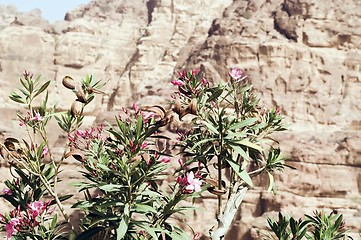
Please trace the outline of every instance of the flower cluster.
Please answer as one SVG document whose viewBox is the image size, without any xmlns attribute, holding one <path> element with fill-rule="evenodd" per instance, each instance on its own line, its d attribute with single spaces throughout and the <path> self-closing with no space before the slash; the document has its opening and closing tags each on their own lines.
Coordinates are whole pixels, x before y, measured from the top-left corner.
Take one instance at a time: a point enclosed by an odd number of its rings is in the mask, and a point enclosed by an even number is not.
<svg viewBox="0 0 361 240">
<path fill-rule="evenodd" d="M 38 144 L 40 143 L 35 143 L 37 144 L 32 144 L 30 150 L 33 152 L 37 153 L 37 152 L 39 148 L 43 149 L 41 151 L 40 157 L 43 158 L 47 155 L 48 155 L 49 151 L 48 147 L 44 144 L 46 143 Z"/>
<path fill-rule="evenodd" d="M 107 137 L 103 136 L 104 130 L 102 125 L 97 127 L 93 127 L 87 130 L 82 130 L 80 129 L 76 130 L 74 134 L 68 134 L 69 146 L 72 147 L 79 149 L 89 149 L 91 145 L 94 140 L 105 140 L 106 138 Z"/>
<path fill-rule="evenodd" d="M 27 112 L 27 116 L 21 116 L 19 115 L 20 120 L 19 121 L 19 126 L 21 127 L 27 124 L 32 123 L 40 122 L 44 120 L 44 118 L 40 113 L 35 111 L 33 114 L 30 114 L 30 112 Z"/>
<path fill-rule="evenodd" d="M 234 81 L 238 82 L 243 80 L 248 76 L 240 69 L 236 68 L 232 68 L 230 72 L 228 74 Z"/>
<path fill-rule="evenodd" d="M 131 124 L 132 121 L 137 120 L 138 116 L 141 116 L 144 124 L 149 124 L 155 120 L 160 120 L 155 118 L 157 118 L 157 117 L 154 112 L 151 111 L 149 112 L 146 111 L 141 109 L 136 103 L 133 103 L 132 108 L 132 112 L 128 111 L 127 109 L 123 107 L 122 110 L 122 112 L 118 114 L 118 119 L 122 121 L 125 121 L 128 125 Z"/>
<path fill-rule="evenodd" d="M 142 130 L 146 131 L 150 129 L 150 128 L 155 122 L 160 120 L 160 116 L 156 115 L 154 112 L 150 111 L 143 110 L 134 102 L 130 111 L 126 108 L 122 108 L 122 111 L 118 115 L 117 122 L 125 127 L 123 128 L 125 136 L 122 148 L 128 151 L 132 154 L 136 154 L 143 151 L 147 149 L 147 148 L 150 143 L 143 138 L 141 138 L 139 134 Z M 123 152 L 121 148 L 117 149 L 118 154 Z M 156 132 L 152 133 L 156 135 Z"/>
<path fill-rule="evenodd" d="M 200 78 L 200 70 L 197 68 L 193 70 L 186 72 L 185 70 L 181 71 L 178 72 L 178 76 L 179 75 L 177 79 L 171 81 L 172 85 L 178 86 L 178 93 L 176 93 L 180 96 L 182 94 L 187 95 L 185 96 L 191 97 L 198 96 L 203 89 L 209 85 L 209 81 L 204 77 Z"/>
<path fill-rule="evenodd" d="M 4 188 L 6 189 L 3 189 L 3 194 L 6 195 L 12 195 L 13 193 L 11 189 L 8 188 Z"/>
<path fill-rule="evenodd" d="M 41 223 L 43 215 L 46 214 L 52 214 L 54 209 L 49 209 L 50 201 L 46 202 L 38 201 L 34 201 L 34 202 L 27 204 L 27 208 L 24 212 L 20 209 L 20 205 L 9 213 L 4 215 L 0 214 L 0 223 L 5 225 L 4 228 L 7 234 L 6 239 L 11 239 L 13 235 L 19 232 L 22 233 L 30 232 Z"/>
<path fill-rule="evenodd" d="M 192 171 L 188 173 L 183 177 L 178 175 L 177 182 L 180 186 L 181 191 L 184 193 L 188 193 L 188 194 L 201 191 L 201 187 L 202 183 L 200 180 L 200 176 L 195 176 L 193 172 Z"/>
</svg>

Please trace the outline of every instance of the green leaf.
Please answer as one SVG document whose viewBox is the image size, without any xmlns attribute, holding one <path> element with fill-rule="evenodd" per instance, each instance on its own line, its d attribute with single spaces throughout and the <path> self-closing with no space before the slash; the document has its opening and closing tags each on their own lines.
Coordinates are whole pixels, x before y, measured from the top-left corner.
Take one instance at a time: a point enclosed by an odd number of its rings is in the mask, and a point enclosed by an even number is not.
<svg viewBox="0 0 361 240">
<path fill-rule="evenodd" d="M 206 138 L 208 139 L 204 139 L 200 141 L 196 142 L 190 150 L 193 151 L 197 146 L 202 145 L 202 144 L 210 141 L 215 141 L 219 139 L 215 138 Z"/>
<path fill-rule="evenodd" d="M 269 183 L 268 192 L 270 193 L 274 188 L 274 179 L 273 175 L 269 172 L 267 172 L 268 174 L 269 179 Z"/>
<path fill-rule="evenodd" d="M 158 193 L 158 192 L 147 189 L 143 191 L 142 194 L 142 195 L 147 196 L 154 198 L 161 198 L 162 196 L 162 194 Z"/>
<path fill-rule="evenodd" d="M 234 132 L 228 131 L 227 134 L 228 135 L 224 138 L 227 139 L 231 140 L 235 137 L 236 138 L 241 138 L 248 137 L 246 136 L 250 134 L 243 132 Z"/>
<path fill-rule="evenodd" d="M 143 229 L 152 236 L 152 239 L 158 239 L 158 237 L 155 231 L 158 230 L 158 231 L 161 230 L 157 228 L 153 228 L 148 225 L 148 223 L 144 222 L 137 221 L 135 224 L 139 226 L 139 227 Z"/>
<path fill-rule="evenodd" d="M 14 196 L 8 195 L 0 195 L 0 197 L 4 198 L 5 199 L 12 205 L 16 208 L 17 208 L 19 204 L 18 200 L 13 197 Z"/>
<path fill-rule="evenodd" d="M 40 145 L 37 150 L 37 157 L 40 158 L 41 158 L 42 152 L 46 144 L 47 143 L 43 141 Z"/>
<path fill-rule="evenodd" d="M 219 133 L 217 129 L 211 124 L 205 121 L 202 121 L 203 124 L 212 132 L 219 135 Z"/>
<path fill-rule="evenodd" d="M 143 126 L 143 122 L 142 115 L 139 115 L 138 118 L 136 128 L 136 134 L 137 138 L 139 138 L 141 134 Z"/>
<path fill-rule="evenodd" d="M 95 97 L 94 94 L 90 94 L 86 100 L 86 101 L 85 105 L 89 104 Z"/>
<path fill-rule="evenodd" d="M 135 209 L 136 212 L 142 213 L 146 213 L 150 212 L 157 213 L 157 210 L 153 207 L 148 205 L 142 204 L 136 204 Z"/>
<path fill-rule="evenodd" d="M 26 101 L 22 100 L 22 97 L 15 93 L 13 93 L 8 97 L 15 102 L 24 104 L 25 102 Z"/>
<path fill-rule="evenodd" d="M 206 100 L 209 102 L 210 102 L 218 98 L 223 92 L 223 88 L 221 88 L 217 87 L 210 97 Z"/>
<path fill-rule="evenodd" d="M 247 184 L 252 187 L 253 187 L 253 184 L 251 179 L 247 171 L 246 170 L 242 170 L 240 165 L 232 160 L 228 159 L 226 159 L 228 163 L 229 163 L 232 168 L 241 179 Z"/>
<path fill-rule="evenodd" d="M 125 235 L 128 229 L 128 225 L 125 219 L 126 218 L 123 218 L 120 223 L 119 226 L 116 231 L 117 233 L 117 240 L 121 240 Z"/>
<path fill-rule="evenodd" d="M 57 222 L 57 214 L 54 214 L 53 217 L 52 221 L 50 225 L 51 230 L 52 229 L 55 229 Z"/>
<path fill-rule="evenodd" d="M 127 134 L 126 128 L 124 122 L 123 122 L 119 119 L 116 117 L 115 117 L 117 124 L 122 133 L 125 135 Z"/>
<path fill-rule="evenodd" d="M 124 215 L 129 216 L 130 216 L 130 206 L 127 202 L 124 206 L 123 212 L 124 210 Z"/>
<path fill-rule="evenodd" d="M 264 151 L 263 150 L 263 148 L 256 144 L 251 142 L 247 139 L 242 139 L 244 140 L 236 141 L 236 143 L 247 147 L 249 147 L 259 151 L 260 152 Z"/>
<path fill-rule="evenodd" d="M 127 186 L 116 184 L 105 184 L 97 186 L 100 188 L 98 189 L 100 189 L 107 192 L 112 192 L 119 191 L 120 188 L 124 188 Z"/>
<path fill-rule="evenodd" d="M 28 81 L 29 85 L 29 93 L 31 94 L 33 92 L 34 88 L 34 82 L 30 80 Z"/>
<path fill-rule="evenodd" d="M 243 128 L 243 127 L 251 125 L 257 121 L 259 119 L 255 118 L 249 118 L 247 119 L 246 119 L 233 125 L 229 128 L 231 130 Z"/>
<path fill-rule="evenodd" d="M 125 143 L 125 141 L 126 141 L 124 137 L 116 131 L 114 130 L 108 130 L 108 132 L 112 134 L 112 136 L 113 134 L 115 138 L 123 143 Z"/>
<path fill-rule="evenodd" d="M 181 229 L 175 226 L 174 227 L 174 231 L 167 231 L 167 232 L 171 238 L 173 240 L 183 240 L 190 239 L 188 234 L 186 233 Z"/>
<path fill-rule="evenodd" d="M 266 123 L 262 123 L 258 124 L 251 128 L 255 130 L 263 128 L 266 126 Z"/>
<path fill-rule="evenodd" d="M 28 84 L 25 83 L 21 77 L 20 80 L 20 81 L 24 88 L 28 91 L 29 91 Z"/>
<path fill-rule="evenodd" d="M 245 160 L 249 161 L 249 157 L 247 153 L 238 145 L 235 144 L 231 142 L 229 142 L 229 144 L 234 151 L 242 156 Z"/>
<path fill-rule="evenodd" d="M 50 83 L 50 81 L 47 81 L 46 83 L 41 86 L 39 90 L 37 90 L 36 95 L 35 93 L 34 98 L 40 94 L 45 90 L 47 89 Z"/>
</svg>

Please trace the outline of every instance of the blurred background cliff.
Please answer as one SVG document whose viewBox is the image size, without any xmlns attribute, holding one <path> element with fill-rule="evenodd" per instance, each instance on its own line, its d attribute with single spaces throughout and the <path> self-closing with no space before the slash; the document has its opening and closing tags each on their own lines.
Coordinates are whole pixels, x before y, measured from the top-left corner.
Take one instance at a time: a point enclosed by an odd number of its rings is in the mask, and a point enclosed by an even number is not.
<svg viewBox="0 0 361 240">
<path fill-rule="evenodd" d="M 68 12 L 62 21 L 50 23 L 42 18 L 38 9 L 23 14 L 12 7 L 0 5 L 0 139 L 12 136 L 22 137 L 22 133 L 16 118 L 16 106 L 7 96 L 19 86 L 18 79 L 25 70 L 31 71 L 36 77 L 39 73 L 45 80 L 52 80 L 50 95 L 61 111 L 67 109 L 75 98 L 70 91 L 62 87 L 61 80 L 67 74 L 79 80 L 89 74 L 108 82 L 104 89 L 107 94 L 96 98 L 96 104 L 91 104 L 86 110 L 85 126 L 90 126 L 111 119 L 123 107 L 129 107 L 134 101 L 140 105 L 167 104 L 174 89 L 170 82 L 178 70 L 200 68 L 212 82 L 227 80 L 227 73 L 231 67 L 239 67 L 248 74 L 264 105 L 280 107 L 290 126 L 289 130 L 276 136 L 285 155 L 296 170 L 287 169 L 278 178 L 278 195 L 267 194 L 266 179 L 259 179 L 258 186 L 248 192 L 227 239 L 260 239 L 258 229 L 266 227 L 266 217 L 280 211 L 300 217 L 317 209 L 333 210 L 343 214 L 354 237 L 361 231 L 361 29 L 361 1 L 354 0 L 178 0 L 94 0 Z M 205 232 L 214 224 L 212 216 L 206 216 L 214 211 L 215 201 L 205 199 L 199 203 L 204 210 L 192 213 L 193 217 L 188 223 L 196 222 L 195 231 Z M 70 159 L 65 164 L 63 193 L 75 193 L 76 189 L 67 185 L 81 177 L 78 171 L 82 168 L 77 162 Z M 61 152 L 66 139 L 53 123 L 51 138 L 55 150 Z M 6 164 L 1 160 L 0 183 L 10 176 Z M 66 205 L 68 209 L 75 200 Z"/>
</svg>

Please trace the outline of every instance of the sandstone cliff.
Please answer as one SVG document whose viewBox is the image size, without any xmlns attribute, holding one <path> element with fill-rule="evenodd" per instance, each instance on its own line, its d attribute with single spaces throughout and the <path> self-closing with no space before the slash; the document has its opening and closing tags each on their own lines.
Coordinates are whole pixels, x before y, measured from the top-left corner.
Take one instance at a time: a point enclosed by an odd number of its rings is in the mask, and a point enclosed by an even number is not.
<svg viewBox="0 0 361 240">
<path fill-rule="evenodd" d="M 0 95 L 1 107 L 0 131 L 3 136 L 17 135 L 19 131 L 15 117 L 15 107 L 6 96 L 16 88 L 18 76 L 26 69 L 53 81 L 51 91 L 61 110 L 67 108 L 73 100 L 61 86 L 61 80 L 64 75 L 70 75 L 76 78 L 84 78 L 86 74 L 92 74 L 98 79 L 109 80 L 105 90 L 108 94 L 97 99 L 87 112 L 87 125 L 102 121 L 124 106 L 128 106 L 134 101 L 145 104 L 166 102 L 172 89 L 169 83 L 175 71 L 184 68 L 200 67 L 215 82 L 226 78 L 227 71 L 234 66 L 244 69 L 248 74 L 265 105 L 281 107 L 290 125 L 290 130 L 277 136 L 289 161 L 297 170 L 287 170 L 278 178 L 279 191 L 277 196 L 269 195 L 264 187 L 257 187 L 249 192 L 244 202 L 228 239 L 260 239 L 257 229 L 266 226 L 265 216 L 281 211 L 298 216 L 322 208 L 343 213 L 353 233 L 361 232 L 361 120 L 361 10 L 361 2 L 353 0 L 340 1 L 292 0 L 255 0 L 251 1 L 233 0 L 196 1 L 182 0 L 96 0 L 67 13 L 64 20 L 51 24 L 40 18 L 39 12 L 21 13 L 12 8 L 0 6 Z M 65 177 L 75 181 L 79 176 L 77 163 L 69 161 Z M 206 217 L 201 213 L 195 213 L 194 222 L 202 221 L 202 232 L 213 224 L 210 216 Z M 63 141 L 55 131 L 53 137 L 54 146 L 60 148 Z M 203 203 L 203 208 L 213 208 L 215 203 L 210 200 Z M 8 175 L 2 166 L 2 178 Z M 75 191 L 65 187 L 64 191 Z M 264 186 L 266 180 L 260 179 Z"/>
</svg>

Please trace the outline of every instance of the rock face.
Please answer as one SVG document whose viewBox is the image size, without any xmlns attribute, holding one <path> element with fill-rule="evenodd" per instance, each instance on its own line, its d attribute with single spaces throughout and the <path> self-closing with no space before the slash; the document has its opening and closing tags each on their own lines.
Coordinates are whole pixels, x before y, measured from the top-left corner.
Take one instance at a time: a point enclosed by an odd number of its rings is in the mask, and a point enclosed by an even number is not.
<svg viewBox="0 0 361 240">
<path fill-rule="evenodd" d="M 16 136 L 15 107 L 6 96 L 16 88 L 18 76 L 26 69 L 53 81 L 51 91 L 61 109 L 68 108 L 73 99 L 66 90 L 60 87 L 62 77 L 67 74 L 77 78 L 84 78 L 86 74 L 92 74 L 98 79 L 109 80 L 105 90 L 108 94 L 97 99 L 87 111 L 87 125 L 98 122 L 134 101 L 145 104 L 166 102 L 172 90 L 169 81 L 178 69 L 200 67 L 211 81 L 216 82 L 226 78 L 230 68 L 236 66 L 246 71 L 265 105 L 281 107 L 290 125 L 290 130 L 277 136 L 283 151 L 297 171 L 288 169 L 278 178 L 279 192 L 277 196 L 268 195 L 265 187 L 257 187 L 248 192 L 227 239 L 259 239 L 261 235 L 258 230 L 266 225 L 266 217 L 277 211 L 294 214 L 299 217 L 316 209 L 336 210 L 344 215 L 353 233 L 361 232 L 361 103 L 359 99 L 361 92 L 361 2 L 352 0 L 341 1 L 291 0 L 252 0 L 248 1 L 236 0 L 193 1 L 185 0 L 150 0 L 146 1 L 118 0 L 95 0 L 66 14 L 65 20 L 51 24 L 40 18 L 39 12 L 19 13 L 13 8 L 0 6 L 0 94 L 1 108 L 0 130 L 3 136 Z M 195 212 L 194 222 L 202 221 L 202 230 L 204 234 L 212 224 L 212 217 Z M 75 181 L 78 177 L 74 161 L 66 165 L 68 177 Z M 55 147 L 61 147 L 61 138 L 54 132 L 53 141 Z M 203 208 L 214 208 L 215 201 L 203 201 Z M 260 179 L 261 184 L 266 185 L 266 180 Z M 63 191 L 75 191 L 68 188 Z"/>
</svg>

